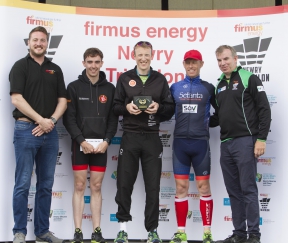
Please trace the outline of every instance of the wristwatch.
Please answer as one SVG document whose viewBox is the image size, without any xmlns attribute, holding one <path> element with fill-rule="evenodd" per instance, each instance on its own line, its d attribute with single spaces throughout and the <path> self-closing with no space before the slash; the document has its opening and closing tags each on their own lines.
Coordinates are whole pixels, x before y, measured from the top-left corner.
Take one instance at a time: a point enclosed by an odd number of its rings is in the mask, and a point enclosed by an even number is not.
<svg viewBox="0 0 288 243">
<path fill-rule="evenodd" d="M 57 124 L 57 120 L 53 117 L 50 117 L 50 118 L 54 124 L 55 126 Z"/>
<path fill-rule="evenodd" d="M 111 144 L 111 140 L 108 138 L 104 138 L 106 139 L 103 139 L 104 142 L 105 140 L 108 144 L 109 146 Z"/>
</svg>

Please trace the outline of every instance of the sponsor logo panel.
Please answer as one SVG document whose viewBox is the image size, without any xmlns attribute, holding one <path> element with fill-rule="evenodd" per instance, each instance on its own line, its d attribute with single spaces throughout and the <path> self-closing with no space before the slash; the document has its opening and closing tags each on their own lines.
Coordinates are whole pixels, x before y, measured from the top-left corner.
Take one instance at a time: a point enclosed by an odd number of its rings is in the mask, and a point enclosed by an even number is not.
<svg viewBox="0 0 288 243">
<path fill-rule="evenodd" d="M 270 107 L 274 107 L 272 106 L 277 104 L 277 96 L 273 95 L 268 95 L 267 93 L 268 102 L 269 100 Z"/>
<path fill-rule="evenodd" d="M 165 130 L 160 130 L 160 135 L 161 133 L 160 137 L 161 143 L 162 141 L 162 146 L 165 147 L 170 147 L 170 140 L 171 134 L 167 132 L 169 131 Z"/>
<path fill-rule="evenodd" d="M 56 209 L 52 210 L 52 218 L 54 222 L 60 222 L 67 218 L 67 211 L 63 209 Z"/>
<path fill-rule="evenodd" d="M 171 171 L 162 171 L 161 174 L 161 178 L 166 179 L 170 179 L 172 174 L 174 173 Z"/>
<path fill-rule="evenodd" d="M 160 191 L 161 200 L 162 199 L 170 199 L 171 197 L 175 197 L 176 193 L 176 189 L 174 187 L 168 186 L 161 186 Z"/>
<path fill-rule="evenodd" d="M 260 204 L 260 211 L 263 212 L 270 212 L 269 204 L 271 200 L 271 199 L 268 194 L 260 193 L 260 197 L 264 197 L 263 198 L 259 200 Z"/>
<path fill-rule="evenodd" d="M 223 201 L 223 205 L 226 206 L 231 206 L 230 199 L 231 198 L 224 198 Z"/>
<path fill-rule="evenodd" d="M 232 220 L 232 216 L 224 216 L 224 221 L 231 222 Z"/>
<path fill-rule="evenodd" d="M 194 223 L 202 223 L 202 218 L 200 210 L 193 210 L 192 213 L 192 219 Z"/>
<path fill-rule="evenodd" d="M 60 160 L 62 153 L 63 152 L 59 151 L 57 157 L 56 165 L 62 165 L 62 162 Z"/>
<path fill-rule="evenodd" d="M 195 179 L 195 174 L 194 173 L 190 173 L 189 176 L 189 181 L 194 181 Z"/>
<path fill-rule="evenodd" d="M 257 76 L 263 82 L 269 82 L 270 80 L 270 74 L 268 73 L 263 73 L 262 70 L 262 65 L 266 55 L 269 47 L 272 40 L 272 37 L 261 39 L 259 38 L 261 37 L 254 37 L 252 38 L 244 39 L 242 44 L 237 45 L 232 47 L 236 48 L 235 49 L 237 53 L 240 64 L 243 68 L 250 72 L 251 72 Z M 264 91 L 264 89 L 261 88 L 261 91 Z"/>
<path fill-rule="evenodd" d="M 84 196 L 84 203 L 86 204 L 90 204 L 91 197 L 89 196 Z"/>
<path fill-rule="evenodd" d="M 32 213 L 34 208 L 32 204 L 28 204 L 27 211 L 27 222 L 32 222 Z"/>
<path fill-rule="evenodd" d="M 28 198 L 35 198 L 36 190 L 36 185 L 30 185 L 29 191 Z"/>
<path fill-rule="evenodd" d="M 200 195 L 199 192 L 191 192 L 187 194 L 187 197 L 190 197 L 194 200 L 199 200 L 200 199 Z"/>
<path fill-rule="evenodd" d="M 111 178 L 115 180 L 117 179 L 117 171 L 115 171 L 111 174 Z"/>
<path fill-rule="evenodd" d="M 68 137 L 69 134 L 68 133 L 64 126 L 61 126 L 57 124 L 56 128 L 58 135 L 58 136 L 60 140 L 66 137 Z"/>
<path fill-rule="evenodd" d="M 66 192 L 67 191 L 52 191 L 52 198 L 55 199 L 62 199 L 64 195 Z"/>
<path fill-rule="evenodd" d="M 198 105 L 196 104 L 182 104 L 182 113 L 197 113 L 198 107 Z"/>
<path fill-rule="evenodd" d="M 82 213 L 82 218 L 83 220 L 87 220 L 92 221 L 92 214 L 88 214 L 84 213 L 83 215 Z"/>
<path fill-rule="evenodd" d="M 116 218 L 116 214 L 110 214 L 110 221 L 114 222 L 118 222 L 118 219 Z"/>
<path fill-rule="evenodd" d="M 163 205 L 159 205 L 159 221 L 168 222 L 169 222 L 168 213 L 169 215 L 170 207 L 169 209 L 167 204 L 161 204 Z"/>
<path fill-rule="evenodd" d="M 249 36 L 260 36 L 262 35 L 265 28 L 265 25 L 270 24 L 269 22 L 254 23 L 250 23 L 250 22 L 248 23 L 238 23 L 234 25 L 234 32 L 239 33 L 245 33 Z"/>
<path fill-rule="evenodd" d="M 113 137 L 111 140 L 111 144 L 114 145 L 120 145 L 122 138 L 123 137 Z"/>
</svg>

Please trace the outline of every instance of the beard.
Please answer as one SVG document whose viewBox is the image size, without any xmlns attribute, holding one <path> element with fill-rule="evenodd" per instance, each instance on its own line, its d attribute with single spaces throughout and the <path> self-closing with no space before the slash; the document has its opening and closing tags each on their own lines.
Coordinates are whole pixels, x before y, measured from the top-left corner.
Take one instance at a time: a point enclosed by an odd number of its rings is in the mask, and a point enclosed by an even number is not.
<svg viewBox="0 0 288 243">
<path fill-rule="evenodd" d="M 30 54 L 33 56 L 38 57 L 36 58 L 43 57 L 46 53 L 46 51 L 47 49 L 42 48 L 42 51 L 40 52 L 35 52 L 34 49 L 30 48 Z"/>
</svg>

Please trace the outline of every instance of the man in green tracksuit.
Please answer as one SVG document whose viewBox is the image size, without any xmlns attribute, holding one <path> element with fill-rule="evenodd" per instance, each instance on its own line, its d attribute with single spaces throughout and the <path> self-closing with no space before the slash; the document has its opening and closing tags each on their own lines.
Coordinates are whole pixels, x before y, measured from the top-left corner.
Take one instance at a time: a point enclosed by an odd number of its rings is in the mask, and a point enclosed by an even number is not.
<svg viewBox="0 0 288 243">
<path fill-rule="evenodd" d="M 233 47 L 225 45 L 216 48 L 216 55 L 219 68 L 223 73 L 219 79 L 218 83 L 215 90 L 216 94 L 216 101 L 219 108 L 218 112 L 215 116 L 211 118 L 211 123 L 215 122 L 215 126 L 218 121 L 221 129 L 221 155 L 220 162 L 224 180 L 231 204 L 232 216 L 234 228 L 233 235 L 220 242 L 229 243 L 238 243 L 242 242 L 256 243 L 260 243 L 259 216 L 259 212 L 258 191 L 256 182 L 257 166 L 257 158 L 265 153 L 266 141 L 270 126 L 271 114 L 269 103 L 262 83 L 257 76 L 237 66 L 237 54 Z"/>
</svg>

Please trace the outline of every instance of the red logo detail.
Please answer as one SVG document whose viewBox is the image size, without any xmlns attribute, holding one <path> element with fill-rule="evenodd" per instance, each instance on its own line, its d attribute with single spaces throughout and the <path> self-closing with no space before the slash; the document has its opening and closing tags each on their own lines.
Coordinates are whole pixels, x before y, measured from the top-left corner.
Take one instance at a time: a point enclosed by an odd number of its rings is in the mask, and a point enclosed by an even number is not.
<svg viewBox="0 0 288 243">
<path fill-rule="evenodd" d="M 130 80 L 129 83 L 130 86 L 132 87 L 136 86 L 136 81 L 134 80 Z"/>
<path fill-rule="evenodd" d="M 99 97 L 99 101 L 102 103 L 106 103 L 107 101 L 107 97 L 104 95 L 100 95 Z"/>
<path fill-rule="evenodd" d="M 46 70 L 44 71 L 50 74 L 54 74 L 56 72 L 53 70 Z"/>
</svg>

